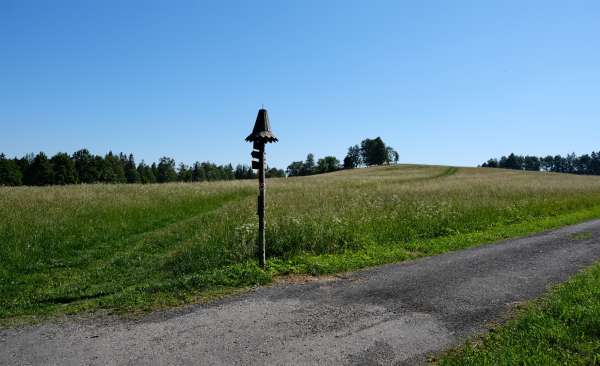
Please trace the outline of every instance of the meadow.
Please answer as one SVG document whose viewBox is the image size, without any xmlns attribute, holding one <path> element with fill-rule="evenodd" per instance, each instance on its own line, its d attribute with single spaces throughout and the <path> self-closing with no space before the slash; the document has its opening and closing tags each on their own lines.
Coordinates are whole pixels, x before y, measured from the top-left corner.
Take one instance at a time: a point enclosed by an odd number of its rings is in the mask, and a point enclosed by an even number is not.
<svg viewBox="0 0 600 366">
<path fill-rule="evenodd" d="M 257 226 L 255 181 L 233 181 L 209 183 L 180 183 L 157 185 L 85 185 L 42 187 L 0 187 L 0 322 L 6 324 L 36 321 L 50 316 L 98 310 L 131 314 L 205 300 L 251 286 L 268 283 L 280 275 L 333 273 L 436 254 L 600 217 L 600 177 L 493 169 L 401 165 L 350 170 L 308 177 L 269 179 L 267 189 L 267 268 L 259 269 L 254 258 Z"/>
</svg>

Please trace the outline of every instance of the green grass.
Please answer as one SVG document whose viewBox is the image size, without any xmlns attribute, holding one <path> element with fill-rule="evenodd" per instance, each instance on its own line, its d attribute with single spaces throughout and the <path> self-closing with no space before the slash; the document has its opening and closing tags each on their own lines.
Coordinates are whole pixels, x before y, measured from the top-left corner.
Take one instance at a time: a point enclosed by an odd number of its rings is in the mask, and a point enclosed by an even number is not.
<svg viewBox="0 0 600 366">
<path fill-rule="evenodd" d="M 270 282 L 275 276 L 283 274 L 319 274 L 332 273 L 441 253 L 600 217 L 600 177 L 484 169 L 405 165 L 352 170 L 317 176 L 269 180 L 267 194 L 267 253 L 270 265 L 264 271 L 255 264 L 254 255 L 257 224 L 256 211 L 256 185 L 255 181 L 156 185 L 99 185 L 56 187 L 0 187 L 0 322 L 5 324 L 38 321 L 49 316 L 105 309 L 111 312 L 128 313 L 164 308 L 212 298 L 242 288 Z"/>
<path fill-rule="evenodd" d="M 440 366 L 469 365 L 600 365 L 600 265 L 599 263 L 556 288 L 543 298 L 533 302 L 521 309 L 517 317 L 506 325 L 494 330 L 480 342 L 467 343 L 465 347 L 451 352 L 440 360 Z"/>
</svg>

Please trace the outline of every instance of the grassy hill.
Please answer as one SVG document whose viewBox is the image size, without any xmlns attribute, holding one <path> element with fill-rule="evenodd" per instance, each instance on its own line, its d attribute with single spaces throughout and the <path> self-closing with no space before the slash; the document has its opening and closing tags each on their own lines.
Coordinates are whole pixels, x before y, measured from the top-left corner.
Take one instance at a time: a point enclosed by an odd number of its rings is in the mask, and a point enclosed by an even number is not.
<svg viewBox="0 0 600 366">
<path fill-rule="evenodd" d="M 101 185 L 53 187 L 0 187 L 0 322 L 21 322 L 49 315 L 100 309 L 115 311 L 142 311 L 192 302 L 251 285 L 268 283 L 276 275 L 294 273 L 318 274 L 345 271 L 378 264 L 426 256 L 573 223 L 600 216 L 600 177 L 486 169 L 405 165 L 352 170 L 317 176 L 269 180 L 267 191 L 267 254 L 270 258 L 267 270 L 258 269 L 253 258 L 256 227 L 256 181 L 152 185 Z"/>
</svg>

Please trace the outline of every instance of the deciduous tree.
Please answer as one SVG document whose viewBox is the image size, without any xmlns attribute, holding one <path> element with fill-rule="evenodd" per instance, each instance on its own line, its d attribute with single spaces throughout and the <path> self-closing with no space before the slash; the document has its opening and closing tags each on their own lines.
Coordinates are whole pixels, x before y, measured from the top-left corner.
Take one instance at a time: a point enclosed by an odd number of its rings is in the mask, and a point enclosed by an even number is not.
<svg viewBox="0 0 600 366">
<path fill-rule="evenodd" d="M 359 167 L 362 163 L 360 146 L 356 145 L 355 145 L 348 148 L 348 152 L 345 158 L 344 159 L 344 169 L 351 169 Z"/>
<path fill-rule="evenodd" d="M 317 171 L 320 173 L 332 172 L 338 170 L 339 168 L 340 163 L 338 159 L 336 157 L 332 156 L 326 156 L 326 157 L 319 159 L 317 165 Z"/>
<path fill-rule="evenodd" d="M 386 160 L 387 153 L 385 144 L 381 138 L 379 137 L 373 139 L 366 139 L 361 142 L 361 157 L 364 164 L 368 166 L 377 165 L 383 164 Z"/>
</svg>

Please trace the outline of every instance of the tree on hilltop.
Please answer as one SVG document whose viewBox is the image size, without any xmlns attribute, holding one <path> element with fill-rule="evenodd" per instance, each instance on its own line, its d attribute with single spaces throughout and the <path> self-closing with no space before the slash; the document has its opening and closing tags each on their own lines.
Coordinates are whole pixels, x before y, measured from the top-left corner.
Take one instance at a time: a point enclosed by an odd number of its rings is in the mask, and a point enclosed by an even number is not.
<svg viewBox="0 0 600 366">
<path fill-rule="evenodd" d="M 359 167 L 362 164 L 361 151 L 360 147 L 357 145 L 355 145 L 348 148 L 348 152 L 345 158 L 344 159 L 344 164 L 343 162 L 344 169 L 351 169 Z"/>
<path fill-rule="evenodd" d="M 303 162 L 301 161 L 293 161 L 287 168 L 287 172 L 288 176 L 292 177 L 295 176 L 300 176 L 302 172 L 303 166 Z"/>
<path fill-rule="evenodd" d="M 482 164 L 482 167 L 497 168 L 498 166 L 498 160 L 494 158 L 492 158 L 485 162 Z"/>
<path fill-rule="evenodd" d="M 270 168 L 268 168 L 265 173 L 266 178 L 280 178 L 285 177 L 285 173 L 283 169 L 278 169 L 274 167 Z"/>
<path fill-rule="evenodd" d="M 315 161 L 314 154 L 310 153 L 307 156 L 305 161 L 302 166 L 300 174 L 301 175 L 305 176 L 306 175 L 310 175 L 314 173 L 316 166 Z"/>
<path fill-rule="evenodd" d="M 382 165 L 386 160 L 387 154 L 386 145 L 380 137 L 373 139 L 366 139 L 361 142 L 361 155 L 362 161 L 365 165 L 369 166 L 376 165 Z"/>
<path fill-rule="evenodd" d="M 387 164 L 391 164 L 392 162 L 395 164 L 397 164 L 399 160 L 399 154 L 395 149 L 390 146 L 387 146 L 386 149 L 386 156 L 385 163 Z"/>
<path fill-rule="evenodd" d="M 331 172 L 335 171 L 339 169 L 340 163 L 338 159 L 336 157 L 332 156 L 326 156 L 326 157 L 319 159 L 317 165 L 317 172 L 320 173 L 324 173 Z"/>
</svg>

